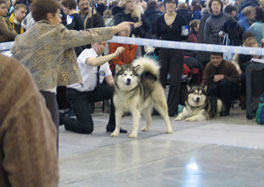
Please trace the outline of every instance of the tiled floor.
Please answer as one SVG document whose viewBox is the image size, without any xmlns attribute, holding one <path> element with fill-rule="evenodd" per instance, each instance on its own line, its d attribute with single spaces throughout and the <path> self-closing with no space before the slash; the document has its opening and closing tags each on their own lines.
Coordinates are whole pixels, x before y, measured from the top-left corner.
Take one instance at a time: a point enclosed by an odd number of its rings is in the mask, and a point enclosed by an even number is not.
<svg viewBox="0 0 264 187">
<path fill-rule="evenodd" d="M 258 125 L 253 120 L 246 120 L 245 112 L 238 109 L 233 109 L 229 117 L 220 117 L 213 120 L 200 122 L 177 122 L 171 117 L 174 133 L 169 135 L 165 133 L 165 124 L 160 116 L 153 116 L 153 124 L 149 132 L 140 132 L 138 139 L 132 139 L 128 138 L 128 134 L 122 134 L 118 137 L 112 138 L 109 133 L 105 133 L 105 128 L 108 118 L 108 114 L 98 113 L 94 114 L 95 130 L 93 134 L 89 135 L 78 134 L 65 131 L 63 126 L 60 127 L 60 186 L 71 187 L 135 187 L 179 187 L 250 187 L 264 187 L 264 126 Z M 125 129 L 131 131 L 131 117 L 125 117 L 122 124 Z M 141 126 L 145 125 L 142 118 Z"/>
</svg>

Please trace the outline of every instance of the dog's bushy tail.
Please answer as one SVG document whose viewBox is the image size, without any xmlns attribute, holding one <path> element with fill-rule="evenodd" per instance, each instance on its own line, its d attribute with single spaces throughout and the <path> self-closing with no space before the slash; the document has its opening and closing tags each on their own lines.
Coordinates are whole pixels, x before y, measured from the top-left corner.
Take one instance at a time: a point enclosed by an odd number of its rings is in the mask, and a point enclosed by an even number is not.
<svg viewBox="0 0 264 187">
<path fill-rule="evenodd" d="M 137 73 L 140 75 L 144 73 L 148 72 L 157 77 L 159 77 L 159 73 L 160 65 L 159 67 L 158 62 L 153 59 L 146 57 L 140 57 L 133 61 L 132 65 L 135 67 L 139 65 L 140 67 Z"/>
</svg>

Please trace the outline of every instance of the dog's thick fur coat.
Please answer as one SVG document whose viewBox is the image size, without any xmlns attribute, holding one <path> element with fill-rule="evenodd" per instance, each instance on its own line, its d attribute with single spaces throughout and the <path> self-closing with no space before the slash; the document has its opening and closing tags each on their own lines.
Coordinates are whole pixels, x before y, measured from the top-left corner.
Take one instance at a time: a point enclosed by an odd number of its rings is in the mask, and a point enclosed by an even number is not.
<svg viewBox="0 0 264 187">
<path fill-rule="evenodd" d="M 185 106 L 182 113 L 181 113 L 174 119 L 177 120 L 181 120 L 192 121 L 196 121 L 207 120 L 215 116 L 220 113 L 223 109 L 223 105 L 221 100 L 211 96 L 206 96 L 206 88 L 202 88 L 201 86 L 193 86 L 192 88 L 188 87 L 188 94 L 187 99 L 185 102 Z"/>
<path fill-rule="evenodd" d="M 164 90 L 159 81 L 159 67 L 157 63 L 153 60 L 145 57 L 141 57 L 136 60 L 130 65 L 116 66 L 115 85 L 115 91 L 113 99 L 115 107 L 116 125 L 115 131 L 110 136 L 119 136 L 120 126 L 122 115 L 126 112 L 131 112 L 133 119 L 133 129 L 129 137 L 134 138 L 138 136 L 138 131 L 140 118 L 142 113 L 146 119 L 146 123 L 145 127 L 140 130 L 145 131 L 149 130 L 152 120 L 151 114 L 153 107 L 159 112 L 164 119 L 167 125 L 167 129 L 166 133 L 172 133 L 172 129 L 169 118 L 167 104 Z"/>
</svg>

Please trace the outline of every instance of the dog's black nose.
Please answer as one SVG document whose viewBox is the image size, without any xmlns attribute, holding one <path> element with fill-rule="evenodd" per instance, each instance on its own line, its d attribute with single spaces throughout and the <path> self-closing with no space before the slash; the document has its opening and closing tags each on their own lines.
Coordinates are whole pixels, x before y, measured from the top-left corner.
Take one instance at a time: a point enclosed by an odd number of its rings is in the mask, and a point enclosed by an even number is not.
<svg viewBox="0 0 264 187">
<path fill-rule="evenodd" d="M 131 79 L 129 77 L 126 82 L 127 85 L 130 85 L 131 83 Z"/>
<path fill-rule="evenodd" d="M 199 102 L 200 100 L 200 98 L 196 98 L 196 102 Z"/>
</svg>

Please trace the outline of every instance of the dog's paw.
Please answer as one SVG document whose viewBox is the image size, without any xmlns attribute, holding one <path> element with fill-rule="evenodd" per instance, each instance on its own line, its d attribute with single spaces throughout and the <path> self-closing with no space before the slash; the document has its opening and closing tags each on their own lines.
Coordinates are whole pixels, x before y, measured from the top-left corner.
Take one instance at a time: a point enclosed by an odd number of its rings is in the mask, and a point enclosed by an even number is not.
<svg viewBox="0 0 264 187">
<path fill-rule="evenodd" d="M 168 128 L 170 129 L 167 129 L 166 133 L 169 134 L 171 134 L 173 132 L 172 128 Z"/>
<path fill-rule="evenodd" d="M 146 126 L 142 128 L 141 131 L 145 132 L 149 130 Z"/>
<path fill-rule="evenodd" d="M 111 134 L 112 137 L 116 137 L 119 136 L 119 131 L 116 130 L 112 133 Z"/>
<path fill-rule="evenodd" d="M 189 121 L 196 121 L 196 119 L 192 117 L 188 117 L 190 118 L 187 118 L 184 120 Z"/>
<path fill-rule="evenodd" d="M 179 115 L 174 119 L 177 121 L 183 120 L 185 118 L 181 115 Z"/>
<path fill-rule="evenodd" d="M 129 138 L 137 138 L 138 134 L 137 132 L 132 132 L 129 136 Z"/>
</svg>

